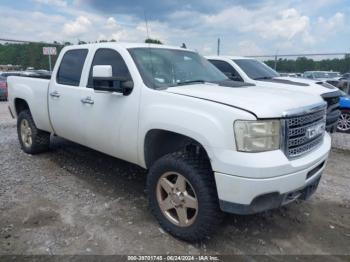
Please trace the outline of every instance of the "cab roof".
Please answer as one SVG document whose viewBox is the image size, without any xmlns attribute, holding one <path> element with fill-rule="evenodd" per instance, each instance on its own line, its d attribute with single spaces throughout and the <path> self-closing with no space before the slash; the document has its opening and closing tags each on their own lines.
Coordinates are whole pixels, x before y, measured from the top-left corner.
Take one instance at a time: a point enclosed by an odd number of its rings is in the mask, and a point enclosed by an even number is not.
<svg viewBox="0 0 350 262">
<path fill-rule="evenodd" d="M 185 50 L 195 52 L 195 50 L 181 48 L 181 47 L 167 45 L 159 44 L 138 43 L 118 42 L 103 42 L 101 43 L 91 43 L 87 44 L 75 45 L 66 46 L 67 49 L 91 48 L 96 47 L 109 47 L 111 48 L 116 47 L 128 49 L 131 48 L 153 48 L 168 49 L 181 50 Z"/>
<path fill-rule="evenodd" d="M 210 59 L 220 59 L 218 60 L 227 59 L 231 60 L 240 59 L 256 59 L 252 57 L 236 56 L 205 56 L 205 58 Z"/>
</svg>

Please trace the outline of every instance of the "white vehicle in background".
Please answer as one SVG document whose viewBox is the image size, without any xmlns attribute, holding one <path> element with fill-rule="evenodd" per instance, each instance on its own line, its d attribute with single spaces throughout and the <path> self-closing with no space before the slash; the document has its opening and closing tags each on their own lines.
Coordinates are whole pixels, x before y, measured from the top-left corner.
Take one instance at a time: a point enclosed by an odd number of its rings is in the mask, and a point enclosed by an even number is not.
<svg viewBox="0 0 350 262">
<path fill-rule="evenodd" d="M 240 83 L 232 81 L 196 52 L 174 47 L 159 45 L 116 43 L 99 43 L 65 47 L 60 53 L 50 80 L 27 77 L 9 77 L 9 97 L 10 111 L 17 120 L 17 131 L 20 144 L 25 153 L 36 154 L 48 150 L 50 145 L 50 135 L 54 134 L 110 155 L 138 165 L 148 170 L 146 187 L 152 212 L 164 229 L 179 238 L 191 241 L 202 239 L 215 230 L 220 221 L 221 211 L 239 214 L 250 214 L 285 205 L 297 199 L 306 199 L 315 192 L 326 164 L 331 144 L 330 136 L 325 131 L 326 103 L 318 96 L 272 87 L 261 88 L 251 84 Z"/>
<path fill-rule="evenodd" d="M 333 86 L 337 87 L 339 83 L 341 76 L 340 72 L 328 71 L 307 71 L 303 73 L 303 77 L 309 79 L 326 82 L 333 85 Z"/>
<path fill-rule="evenodd" d="M 303 73 L 303 77 L 306 78 L 318 80 L 322 80 L 335 79 L 342 77 L 341 76 L 340 72 L 330 71 L 307 71 Z"/>
<path fill-rule="evenodd" d="M 340 113 L 339 106 L 339 101 L 341 94 L 337 88 L 330 84 L 323 81 L 318 81 L 302 78 L 290 77 L 288 76 L 282 77 L 274 70 L 264 63 L 253 58 L 233 56 L 207 56 L 206 58 L 229 78 L 232 80 L 237 81 L 254 84 L 260 87 L 264 87 L 268 88 L 273 87 L 281 88 L 292 91 L 302 92 L 321 96 L 327 103 L 328 106 L 327 111 L 327 131 L 331 132 L 335 132 Z"/>
</svg>

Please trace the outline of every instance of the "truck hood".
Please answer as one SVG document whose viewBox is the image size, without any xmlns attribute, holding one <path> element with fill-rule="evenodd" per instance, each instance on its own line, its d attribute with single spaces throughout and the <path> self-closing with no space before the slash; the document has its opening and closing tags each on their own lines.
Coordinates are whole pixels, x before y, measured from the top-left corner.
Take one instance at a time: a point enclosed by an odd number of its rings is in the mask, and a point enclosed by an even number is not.
<svg viewBox="0 0 350 262">
<path fill-rule="evenodd" d="M 252 113 L 258 118 L 278 118 L 282 117 L 284 112 L 297 109 L 303 107 L 318 104 L 323 101 L 320 96 L 311 95 L 301 92 L 292 91 L 278 87 L 270 87 L 262 88 L 258 86 L 241 87 L 235 88 L 217 85 L 208 83 L 209 84 L 198 84 L 175 87 L 171 87 L 163 91 L 170 93 L 187 96 L 219 103 L 241 109 Z"/>
<path fill-rule="evenodd" d="M 292 91 L 303 92 L 308 94 L 319 95 L 332 92 L 337 91 L 337 88 L 329 84 L 322 81 L 318 81 L 307 79 L 292 77 L 274 77 L 276 78 L 256 81 L 256 85 L 260 86 L 269 87 L 277 87 Z"/>
</svg>

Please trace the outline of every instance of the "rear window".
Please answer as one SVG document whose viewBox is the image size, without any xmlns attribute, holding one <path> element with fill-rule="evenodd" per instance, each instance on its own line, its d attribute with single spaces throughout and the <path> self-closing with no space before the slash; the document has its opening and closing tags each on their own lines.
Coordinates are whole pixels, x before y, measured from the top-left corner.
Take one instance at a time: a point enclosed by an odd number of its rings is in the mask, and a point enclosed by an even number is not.
<svg viewBox="0 0 350 262">
<path fill-rule="evenodd" d="M 61 62 L 57 75 L 57 83 L 65 85 L 78 86 L 79 86 L 82 71 L 88 51 L 87 49 L 77 49 L 73 50 L 70 50 L 65 53 Z"/>
</svg>

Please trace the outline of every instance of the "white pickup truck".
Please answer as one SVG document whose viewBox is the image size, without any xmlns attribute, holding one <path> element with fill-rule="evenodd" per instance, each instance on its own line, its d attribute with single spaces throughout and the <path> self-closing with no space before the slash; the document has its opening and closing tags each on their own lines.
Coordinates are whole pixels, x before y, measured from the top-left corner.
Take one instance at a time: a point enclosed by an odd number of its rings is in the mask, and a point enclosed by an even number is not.
<svg viewBox="0 0 350 262">
<path fill-rule="evenodd" d="M 290 77 L 282 77 L 274 70 L 263 63 L 253 58 L 233 56 L 207 56 L 208 60 L 213 64 L 228 77 L 232 80 L 255 84 L 261 87 L 278 87 L 293 91 L 309 93 L 321 96 L 327 103 L 327 111 L 326 130 L 331 133 L 335 132 L 340 115 L 339 104 L 341 93 L 338 88 L 324 81 L 320 81 L 302 78 Z"/>
<path fill-rule="evenodd" d="M 51 80 L 23 77 L 9 77 L 9 108 L 13 116 L 17 117 L 18 135 L 22 149 L 31 155 L 49 150 L 50 135 L 53 134 L 138 165 L 148 170 L 147 189 L 151 210 L 163 228 L 175 236 L 190 241 L 201 239 L 211 233 L 220 222 L 222 211 L 238 214 L 250 214 L 278 207 L 299 199 L 307 199 L 316 189 L 326 164 L 331 144 L 330 137 L 325 131 L 326 104 L 319 96 L 272 87 L 263 89 L 253 85 L 231 81 L 213 65 L 194 51 L 166 46 L 158 45 L 115 43 L 101 43 L 65 47 L 59 55 Z"/>
</svg>

